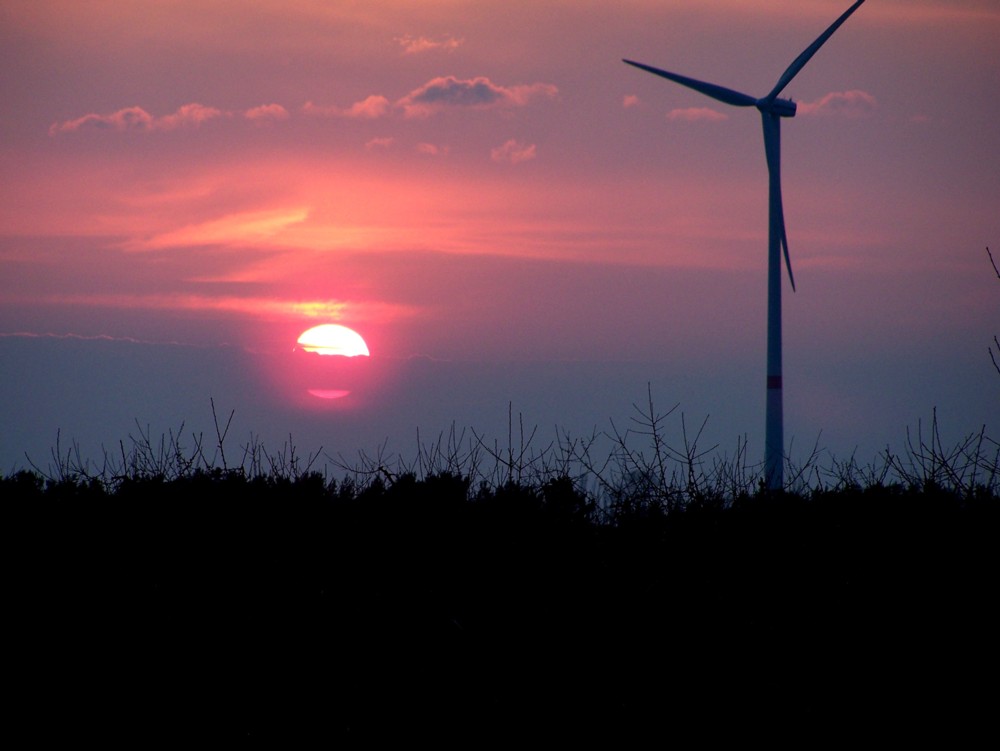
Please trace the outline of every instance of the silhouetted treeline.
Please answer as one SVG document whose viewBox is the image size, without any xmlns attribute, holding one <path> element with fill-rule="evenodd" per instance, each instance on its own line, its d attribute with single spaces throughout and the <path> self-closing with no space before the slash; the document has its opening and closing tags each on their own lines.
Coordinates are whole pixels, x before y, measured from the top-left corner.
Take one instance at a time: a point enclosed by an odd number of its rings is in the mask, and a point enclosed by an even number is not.
<svg viewBox="0 0 1000 751">
<path fill-rule="evenodd" d="M 0 478 L 8 565 L 8 645 L 13 659 L 14 711 L 38 738 L 253 740 L 427 741 L 446 744 L 603 742 L 620 744 L 752 739 L 813 745 L 822 740 L 944 731 L 954 744 L 995 715 L 999 499 L 993 490 L 959 492 L 939 486 L 878 485 L 794 494 L 747 494 L 671 508 L 638 502 L 603 508 L 567 478 L 474 487 L 460 473 L 388 476 L 367 482 L 329 481 L 317 473 L 249 477 L 241 472 L 198 470 L 169 480 L 154 476 L 125 478 L 114 488 L 84 479 L 46 480 L 32 471 Z"/>
</svg>

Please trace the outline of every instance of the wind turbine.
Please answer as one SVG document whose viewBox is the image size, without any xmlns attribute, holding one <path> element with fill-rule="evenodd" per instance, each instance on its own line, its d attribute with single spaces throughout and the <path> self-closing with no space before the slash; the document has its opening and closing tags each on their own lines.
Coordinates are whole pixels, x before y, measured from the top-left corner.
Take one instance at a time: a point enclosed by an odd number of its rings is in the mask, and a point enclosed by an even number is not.
<svg viewBox="0 0 1000 751">
<path fill-rule="evenodd" d="M 765 446 L 765 479 L 770 490 L 783 488 L 783 462 L 784 456 L 782 390 L 781 300 L 781 260 L 782 250 L 793 292 L 795 287 L 790 263 L 782 204 L 780 177 L 780 118 L 795 116 L 797 106 L 793 101 L 777 97 L 827 40 L 865 0 L 858 0 L 791 63 L 768 94 L 760 99 L 740 92 L 673 73 L 627 59 L 623 62 L 695 90 L 721 102 L 738 107 L 756 107 L 762 115 L 765 152 L 769 176 L 768 268 L 766 419 Z"/>
</svg>

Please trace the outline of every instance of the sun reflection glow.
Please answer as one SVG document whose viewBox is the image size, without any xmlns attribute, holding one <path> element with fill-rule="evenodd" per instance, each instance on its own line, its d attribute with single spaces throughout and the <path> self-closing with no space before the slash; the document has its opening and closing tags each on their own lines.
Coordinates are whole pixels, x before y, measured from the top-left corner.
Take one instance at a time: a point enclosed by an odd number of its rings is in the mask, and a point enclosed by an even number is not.
<svg viewBox="0 0 1000 751">
<path fill-rule="evenodd" d="M 328 400 L 339 399 L 347 396 L 351 393 L 349 390 L 341 389 L 308 389 L 307 393 L 318 398 Z"/>
</svg>

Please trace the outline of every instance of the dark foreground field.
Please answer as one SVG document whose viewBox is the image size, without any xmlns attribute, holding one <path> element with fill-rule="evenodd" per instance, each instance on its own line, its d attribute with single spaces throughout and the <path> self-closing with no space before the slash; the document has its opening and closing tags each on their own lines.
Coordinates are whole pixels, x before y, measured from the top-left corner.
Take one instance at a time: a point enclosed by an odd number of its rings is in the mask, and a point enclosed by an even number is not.
<svg viewBox="0 0 1000 751">
<path fill-rule="evenodd" d="M 939 738 L 953 746 L 986 729 L 993 736 L 997 717 L 997 588 L 1000 503 L 994 492 L 958 493 L 936 487 L 879 486 L 794 494 L 762 494 L 688 504 L 667 513 L 653 504 L 600 510 L 567 479 L 473 488 L 461 476 L 443 473 L 355 485 L 325 482 L 319 475 L 265 477 L 205 470 L 170 479 L 148 477 L 122 481 L 113 490 L 81 479 L 44 482 L 36 472 L 0 478 L 8 581 L 5 598 L 7 715 L 34 739 L 154 742 L 344 740 L 361 745 L 389 740 L 471 746 L 592 741 L 623 745 L 737 741 L 809 747 L 833 740 L 898 742 L 906 737 Z"/>
</svg>

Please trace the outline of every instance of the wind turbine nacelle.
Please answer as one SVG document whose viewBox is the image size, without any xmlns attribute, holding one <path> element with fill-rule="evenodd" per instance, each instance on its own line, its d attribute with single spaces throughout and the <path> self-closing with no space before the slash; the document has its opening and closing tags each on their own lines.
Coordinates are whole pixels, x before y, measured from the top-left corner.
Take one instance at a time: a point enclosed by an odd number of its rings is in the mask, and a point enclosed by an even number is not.
<svg viewBox="0 0 1000 751">
<path fill-rule="evenodd" d="M 757 108 L 763 112 L 767 112 L 782 117 L 795 117 L 798 105 L 793 101 L 779 98 L 772 99 L 769 103 L 766 98 L 757 101 Z"/>
</svg>

